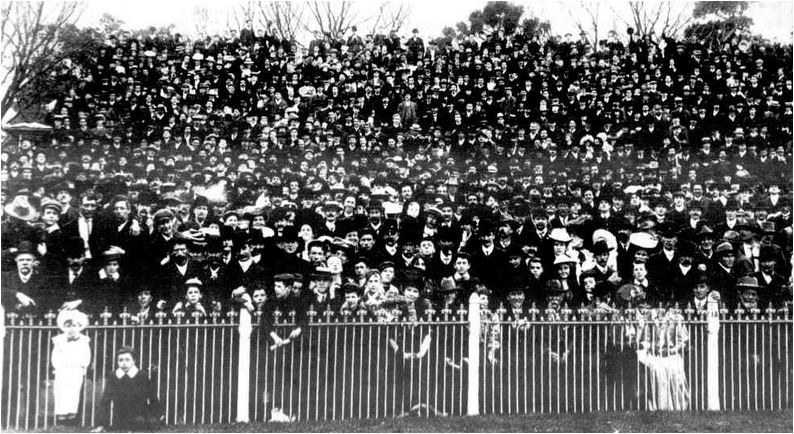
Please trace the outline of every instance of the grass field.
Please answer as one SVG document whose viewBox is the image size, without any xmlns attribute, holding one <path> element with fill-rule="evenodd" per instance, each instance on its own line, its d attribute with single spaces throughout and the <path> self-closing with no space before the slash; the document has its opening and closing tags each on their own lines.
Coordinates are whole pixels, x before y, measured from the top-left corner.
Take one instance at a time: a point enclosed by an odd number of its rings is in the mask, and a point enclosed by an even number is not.
<svg viewBox="0 0 794 434">
<path fill-rule="evenodd" d="M 492 416 L 421 418 L 409 417 L 385 420 L 368 420 L 280 423 L 258 423 L 227 425 L 171 426 L 161 427 L 162 432 L 611 432 L 792 432 L 792 411 L 776 412 L 718 412 L 710 413 L 625 412 L 559 415 L 551 414 L 512 416 Z M 55 432 L 78 432 L 59 427 Z"/>
</svg>

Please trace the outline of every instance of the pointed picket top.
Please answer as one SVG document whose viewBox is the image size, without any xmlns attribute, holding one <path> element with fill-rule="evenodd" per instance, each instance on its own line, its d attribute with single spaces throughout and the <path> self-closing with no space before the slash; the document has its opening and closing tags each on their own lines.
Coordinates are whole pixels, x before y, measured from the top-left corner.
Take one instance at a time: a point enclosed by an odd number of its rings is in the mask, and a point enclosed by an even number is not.
<svg viewBox="0 0 794 434">
<path fill-rule="evenodd" d="M 103 325 L 108 325 L 109 321 L 112 316 L 112 312 L 111 314 L 108 306 L 105 306 L 103 311 L 100 315 L 100 317 L 103 323 Z"/>
<path fill-rule="evenodd" d="M 123 306 L 122 311 L 119 315 L 119 317 L 121 320 L 123 325 L 127 325 L 127 324 L 130 319 L 131 315 L 128 310 L 127 306 Z"/>
<path fill-rule="evenodd" d="M 51 308 L 44 316 L 46 323 L 48 326 L 52 326 L 57 316 L 54 311 Z"/>
</svg>

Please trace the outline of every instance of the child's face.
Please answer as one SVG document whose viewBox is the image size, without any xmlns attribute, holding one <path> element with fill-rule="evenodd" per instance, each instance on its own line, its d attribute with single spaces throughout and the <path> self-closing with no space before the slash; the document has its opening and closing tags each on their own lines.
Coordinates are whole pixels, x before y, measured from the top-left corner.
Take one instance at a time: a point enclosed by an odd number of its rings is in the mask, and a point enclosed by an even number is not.
<svg viewBox="0 0 794 434">
<path fill-rule="evenodd" d="M 591 277 L 589 277 L 584 279 L 584 288 L 586 292 L 591 292 L 595 289 L 596 283 L 595 278 Z"/>
<path fill-rule="evenodd" d="M 404 297 L 405 297 L 407 301 L 411 302 L 417 300 L 419 297 L 419 291 L 417 288 L 411 287 L 407 287 L 404 291 Z"/>
<path fill-rule="evenodd" d="M 284 282 L 276 281 L 274 284 L 274 291 L 277 297 L 283 297 L 287 296 L 289 292 L 287 287 L 285 286 Z"/>
<path fill-rule="evenodd" d="M 139 305 L 141 308 L 145 308 L 149 306 L 152 300 L 152 296 L 150 292 L 151 291 L 146 290 L 145 291 L 141 291 L 137 296 L 137 300 Z"/>
<path fill-rule="evenodd" d="M 135 366 L 135 362 L 131 354 L 124 353 L 117 356 L 117 363 L 119 368 L 124 372 L 126 372 L 134 366 Z"/>
<path fill-rule="evenodd" d="M 201 298 L 201 294 L 200 290 L 196 287 L 189 287 L 186 294 L 186 298 L 188 302 L 194 304 L 199 302 Z"/>
<path fill-rule="evenodd" d="M 80 331 L 77 324 L 73 321 L 70 320 L 65 322 L 63 326 L 63 330 L 66 335 L 70 337 L 75 337 L 79 335 Z"/>
<path fill-rule="evenodd" d="M 119 265 L 118 261 L 109 261 L 105 266 L 105 272 L 110 275 L 111 274 L 115 274 L 119 272 Z"/>
<path fill-rule="evenodd" d="M 345 299 L 346 303 L 353 305 L 358 304 L 360 297 L 358 293 L 354 292 L 350 292 L 345 294 Z"/>
<path fill-rule="evenodd" d="M 264 289 L 257 289 L 259 290 L 255 290 L 252 296 L 253 302 L 258 305 L 263 304 L 266 300 L 266 294 Z"/>
</svg>

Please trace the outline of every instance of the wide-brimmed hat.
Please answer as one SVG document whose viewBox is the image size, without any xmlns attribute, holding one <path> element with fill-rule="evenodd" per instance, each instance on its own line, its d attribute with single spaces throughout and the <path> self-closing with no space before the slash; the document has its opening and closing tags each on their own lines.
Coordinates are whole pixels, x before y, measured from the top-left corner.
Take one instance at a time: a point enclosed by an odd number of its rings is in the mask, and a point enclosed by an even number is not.
<svg viewBox="0 0 794 434">
<path fill-rule="evenodd" d="M 101 256 L 102 256 L 103 261 L 107 262 L 120 259 L 127 253 L 123 249 L 117 246 L 111 246 L 108 250 L 104 251 Z"/>
<path fill-rule="evenodd" d="M 17 195 L 13 200 L 4 207 L 4 212 L 10 216 L 23 221 L 30 222 L 39 218 L 39 213 L 30 203 L 27 196 L 21 195 Z"/>
<path fill-rule="evenodd" d="M 648 233 L 644 232 L 639 232 L 635 233 L 632 233 L 629 238 L 629 243 L 643 249 L 652 249 L 656 248 L 658 244 L 658 240 L 652 235 Z"/>
<path fill-rule="evenodd" d="M 88 318 L 86 314 L 80 311 L 76 310 L 62 310 L 56 318 L 56 322 L 59 329 L 63 331 L 67 322 L 71 321 L 76 327 L 80 332 L 87 327 L 89 322 Z"/>
<path fill-rule="evenodd" d="M 441 278 L 439 289 L 438 289 L 440 293 L 446 293 L 455 292 L 458 288 L 456 281 L 451 277 Z"/>
<path fill-rule="evenodd" d="M 566 243 L 571 241 L 572 239 L 566 230 L 562 228 L 555 228 L 550 231 L 549 237 L 551 240 Z"/>
</svg>

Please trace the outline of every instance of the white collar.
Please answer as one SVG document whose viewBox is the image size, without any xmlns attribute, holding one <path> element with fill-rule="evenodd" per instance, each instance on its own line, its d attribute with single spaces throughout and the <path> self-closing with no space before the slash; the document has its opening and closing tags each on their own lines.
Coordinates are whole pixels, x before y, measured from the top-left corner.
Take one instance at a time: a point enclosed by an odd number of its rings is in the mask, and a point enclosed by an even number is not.
<svg viewBox="0 0 794 434">
<path fill-rule="evenodd" d="M 115 370 L 115 374 L 118 379 L 120 379 L 126 375 L 130 378 L 133 378 L 138 374 L 139 370 L 136 366 L 132 366 L 125 374 L 120 368 Z"/>
</svg>

